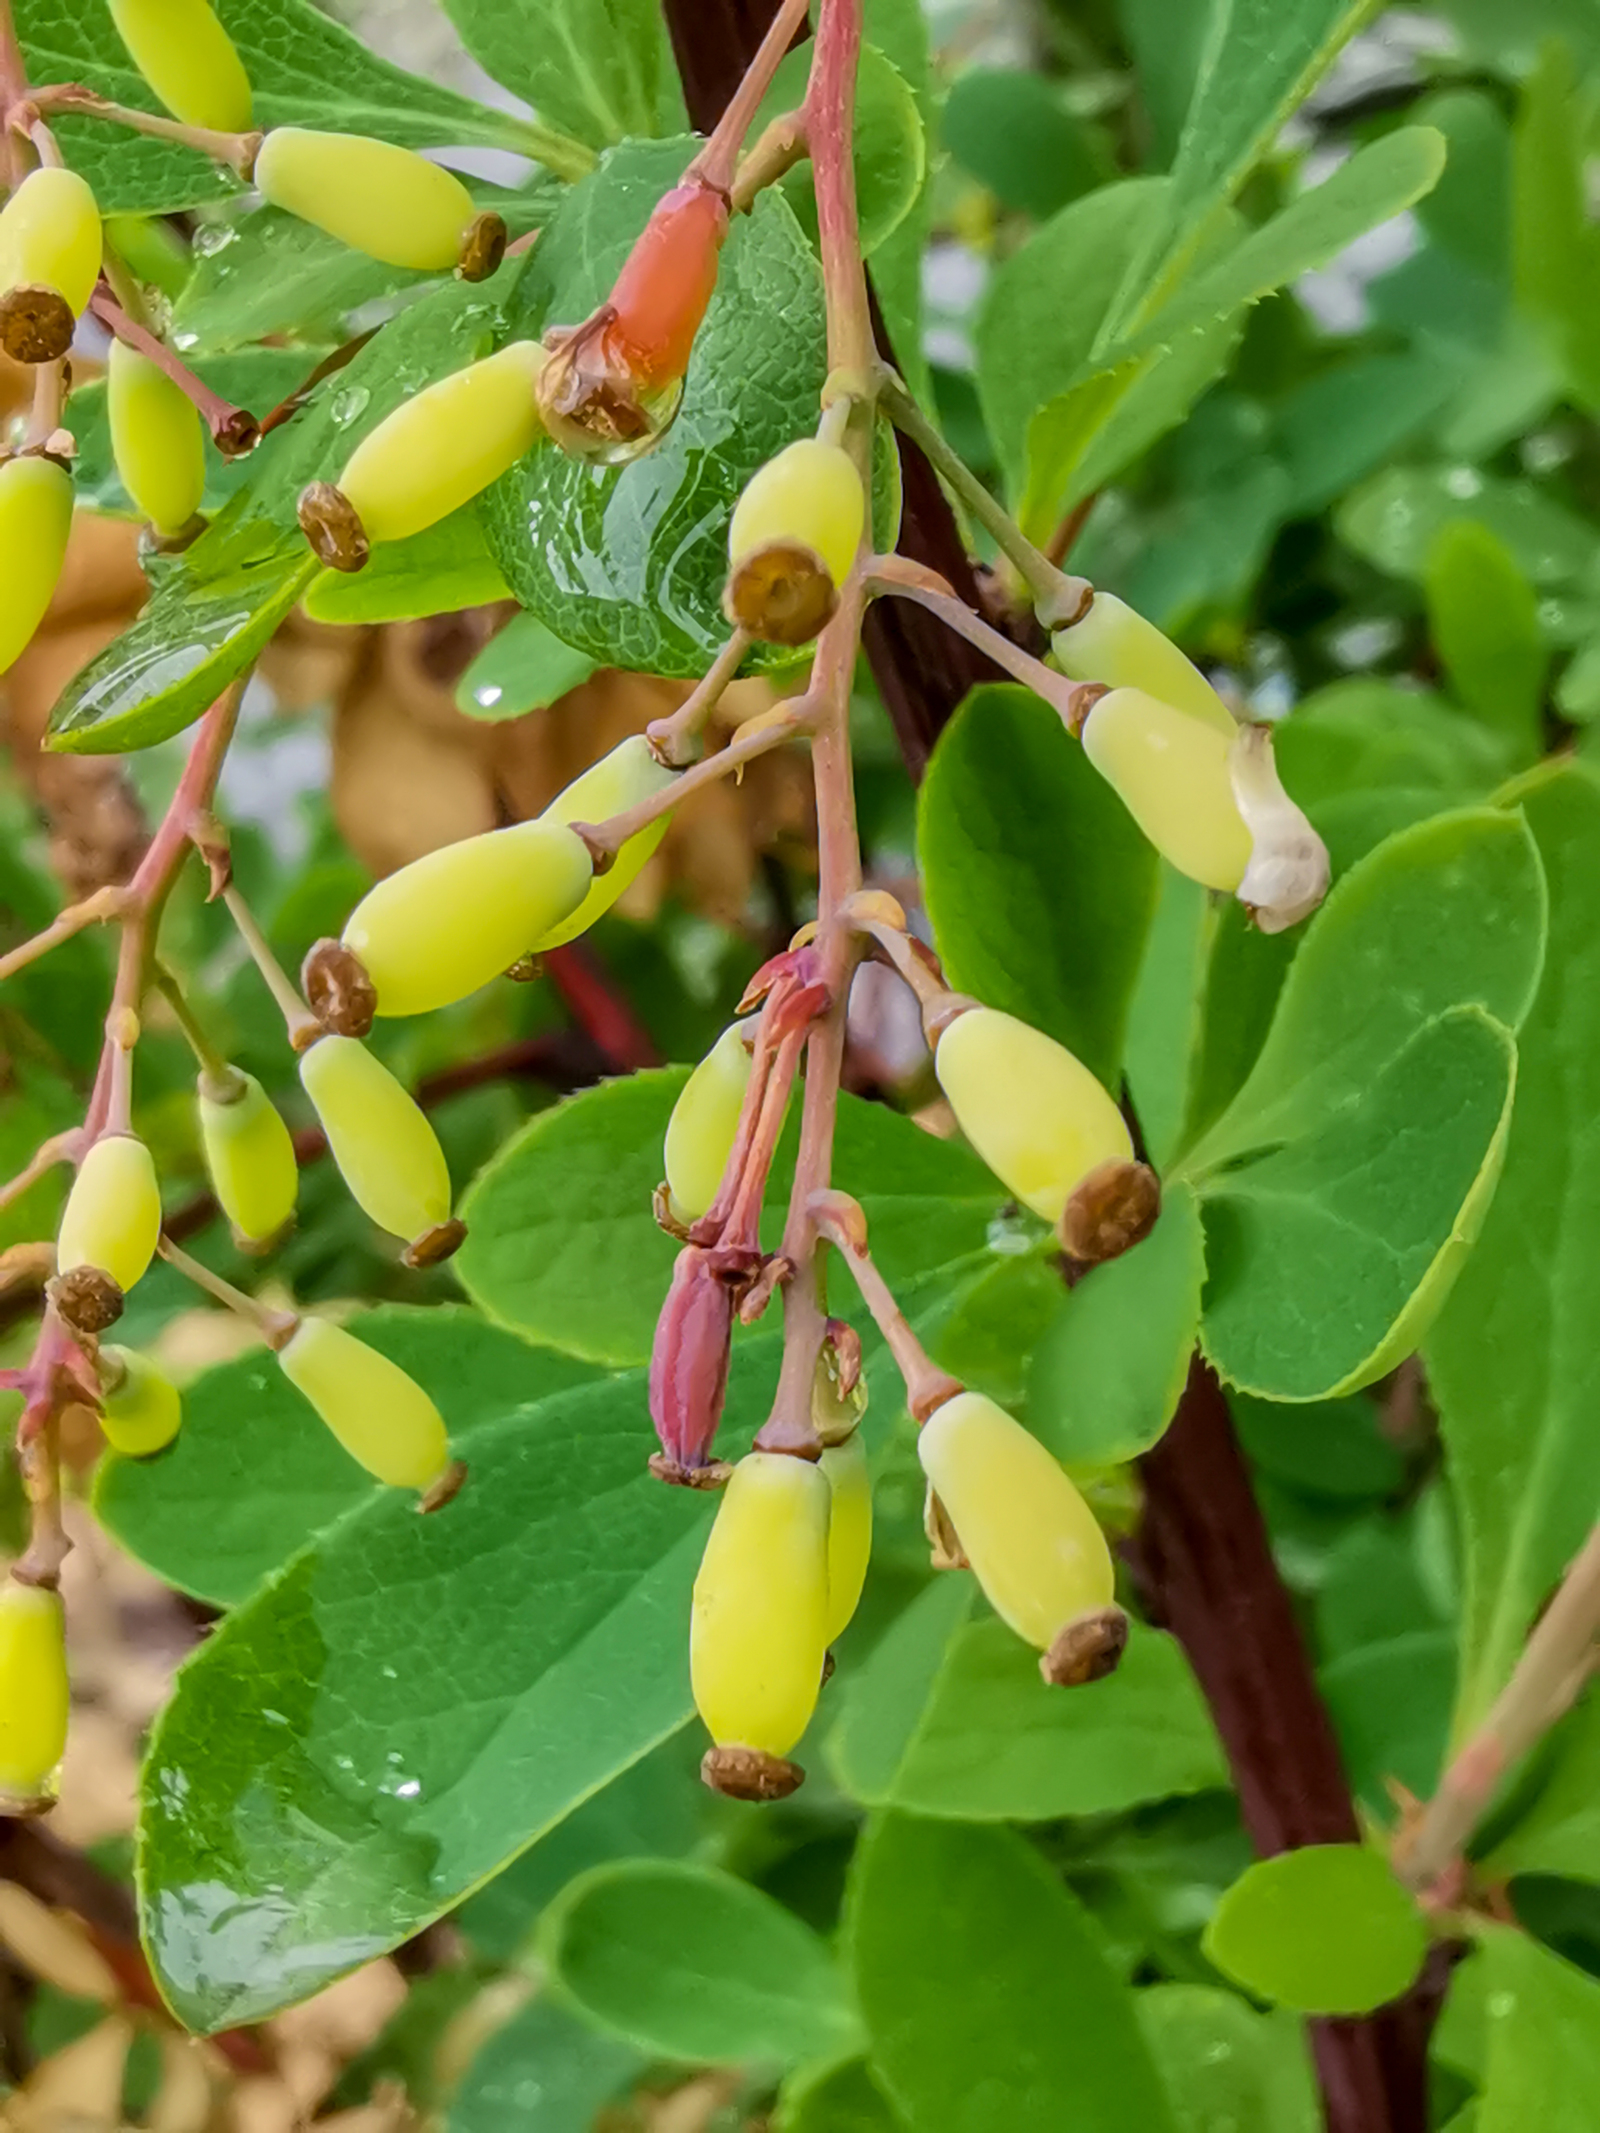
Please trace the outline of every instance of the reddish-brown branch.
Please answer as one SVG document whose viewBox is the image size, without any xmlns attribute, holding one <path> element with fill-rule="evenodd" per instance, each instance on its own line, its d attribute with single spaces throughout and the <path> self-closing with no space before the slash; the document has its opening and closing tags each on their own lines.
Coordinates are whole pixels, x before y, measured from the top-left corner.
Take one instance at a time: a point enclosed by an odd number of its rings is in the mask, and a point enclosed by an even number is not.
<svg viewBox="0 0 1600 2133">
<path fill-rule="evenodd" d="M 609 1064 L 609 1072 L 624 1072 L 660 1064 L 660 1053 L 649 1033 L 592 948 L 586 942 L 576 941 L 549 951 L 544 960 L 545 968 L 574 1021 Z"/>
<path fill-rule="evenodd" d="M 233 405 L 209 388 L 159 337 L 127 314 L 104 284 L 95 290 L 89 306 L 97 318 L 119 339 L 158 365 L 196 407 L 220 450 L 231 457 L 250 450 L 259 438 L 260 428 L 251 412 Z"/>
</svg>

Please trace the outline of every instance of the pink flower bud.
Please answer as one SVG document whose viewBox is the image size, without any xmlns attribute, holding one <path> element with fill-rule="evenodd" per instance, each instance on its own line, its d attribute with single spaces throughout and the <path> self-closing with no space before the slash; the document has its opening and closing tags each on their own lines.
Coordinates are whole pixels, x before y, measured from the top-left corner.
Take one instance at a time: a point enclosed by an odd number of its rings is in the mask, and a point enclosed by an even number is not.
<svg viewBox="0 0 1600 2133">
<path fill-rule="evenodd" d="M 692 1472 L 707 1465 L 723 1407 L 728 1372 L 732 1321 L 732 1294 L 726 1283 L 713 1271 L 708 1254 L 691 1245 L 679 1253 L 669 1291 L 656 1328 L 649 1379 L 649 1402 L 652 1419 L 668 1461 L 676 1468 Z"/>
</svg>

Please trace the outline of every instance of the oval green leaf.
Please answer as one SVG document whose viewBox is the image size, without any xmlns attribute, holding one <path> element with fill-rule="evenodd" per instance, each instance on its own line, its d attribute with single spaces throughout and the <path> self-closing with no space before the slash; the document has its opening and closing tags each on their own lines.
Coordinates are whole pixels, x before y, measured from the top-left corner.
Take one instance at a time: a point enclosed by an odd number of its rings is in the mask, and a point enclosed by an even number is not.
<svg viewBox="0 0 1600 2133">
<path fill-rule="evenodd" d="M 1202 1939 L 1205 1954 L 1225 1975 L 1257 1996 L 1308 2014 L 1361 2015 L 1400 1996 L 1413 1982 L 1428 1948 L 1427 1926 L 1414 1901 L 1376 1852 L 1351 1844 L 1306 1847 L 1255 1863 L 1225 1894 Z"/>
</svg>

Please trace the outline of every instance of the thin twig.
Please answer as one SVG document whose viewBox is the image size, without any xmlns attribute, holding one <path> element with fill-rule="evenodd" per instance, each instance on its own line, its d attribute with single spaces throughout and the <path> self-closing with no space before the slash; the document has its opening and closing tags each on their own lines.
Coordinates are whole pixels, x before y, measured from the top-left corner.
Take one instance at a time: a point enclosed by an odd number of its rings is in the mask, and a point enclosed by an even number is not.
<svg viewBox="0 0 1600 2133">
<path fill-rule="evenodd" d="M 222 899 L 261 976 L 284 1017 L 292 1048 L 298 1053 L 323 1033 L 297 987 L 284 971 L 259 924 L 238 888 L 230 882 L 222 893 Z"/>
<path fill-rule="evenodd" d="M 0 957 L 0 983 L 80 932 L 95 924 L 108 921 L 120 915 L 127 891 L 119 886 L 106 886 L 81 902 L 67 907 L 39 933 Z"/>
<path fill-rule="evenodd" d="M 1046 666 L 965 606 L 934 574 L 898 555 L 874 557 L 868 575 L 869 590 L 913 601 L 935 615 L 985 653 L 1007 673 L 1050 703 L 1072 730 L 1075 691 L 1081 686 Z"/>
<path fill-rule="evenodd" d="M 232 457 L 252 449 L 261 432 L 254 415 L 221 397 L 183 363 L 177 355 L 148 328 L 129 316 L 108 287 L 99 287 L 90 298 L 90 310 L 120 340 L 139 351 L 166 373 L 198 410 L 219 448 Z"/>
<path fill-rule="evenodd" d="M 685 182 L 700 182 L 728 194 L 732 190 L 737 159 L 749 129 L 793 38 L 807 18 L 808 0 L 783 0 L 754 56 L 723 111 L 708 141 L 685 172 Z"/>
<path fill-rule="evenodd" d="M 646 738 L 664 762 L 675 766 L 688 760 L 688 746 L 696 739 L 709 714 L 733 680 L 753 640 L 743 628 L 736 628 L 685 702 L 674 713 L 651 722 L 646 729 Z"/>
<path fill-rule="evenodd" d="M 811 698 L 805 697 L 786 700 L 731 741 L 727 747 L 687 768 L 670 784 L 634 806 L 596 824 L 574 822 L 571 826 L 597 854 L 615 855 L 628 840 L 672 810 L 693 793 L 741 769 L 748 762 L 783 745 L 810 729 L 814 722 Z"/>
<path fill-rule="evenodd" d="M 187 147 L 229 167 L 248 183 L 262 136 L 258 133 L 233 133 L 188 125 L 175 119 L 118 104 L 79 82 L 43 85 L 31 92 L 28 100 L 40 114 L 61 113 L 97 118 L 176 145 Z"/>
<path fill-rule="evenodd" d="M 919 1425 L 943 1402 L 962 1390 L 961 1384 L 932 1361 L 913 1330 L 868 1250 L 866 1218 L 858 1203 L 847 1194 L 830 1190 L 812 1194 L 807 1211 L 820 1232 L 838 1248 L 906 1384 L 908 1410 Z"/>
</svg>

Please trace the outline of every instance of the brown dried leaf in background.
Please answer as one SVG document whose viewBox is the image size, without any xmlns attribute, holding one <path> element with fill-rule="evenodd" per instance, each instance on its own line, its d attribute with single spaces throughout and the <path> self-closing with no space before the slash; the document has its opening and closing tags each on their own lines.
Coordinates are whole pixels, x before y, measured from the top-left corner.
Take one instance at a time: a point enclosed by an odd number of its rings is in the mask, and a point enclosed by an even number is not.
<svg viewBox="0 0 1600 2133">
<path fill-rule="evenodd" d="M 439 846 L 495 827 L 496 814 L 484 732 L 456 714 L 457 731 L 428 713 L 418 718 L 390 677 L 396 664 L 382 653 L 367 659 L 340 702 L 334 720 L 331 795 L 335 820 L 354 854 L 376 875 L 383 875 Z"/>
<path fill-rule="evenodd" d="M 115 2133 L 122 2123 L 122 2093 L 127 2054 L 136 2031 L 126 2016 L 111 2017 L 36 2067 L 21 2089 L 6 2102 L 0 2122 L 10 2133 Z"/>
</svg>

